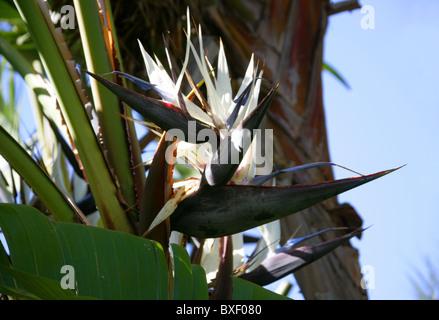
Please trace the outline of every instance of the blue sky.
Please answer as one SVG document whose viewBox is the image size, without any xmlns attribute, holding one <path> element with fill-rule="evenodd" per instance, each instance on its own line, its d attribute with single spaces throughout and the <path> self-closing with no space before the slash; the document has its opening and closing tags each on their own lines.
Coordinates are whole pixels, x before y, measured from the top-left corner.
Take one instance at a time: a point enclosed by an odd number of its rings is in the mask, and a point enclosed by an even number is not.
<svg viewBox="0 0 439 320">
<path fill-rule="evenodd" d="M 361 0 L 361 5 L 371 5 L 374 10 L 375 28 L 366 30 L 361 27 L 361 22 L 365 15 L 359 10 L 340 14 L 330 17 L 325 43 L 324 59 L 338 70 L 352 87 L 348 91 L 330 73 L 324 72 L 324 97 L 331 157 L 333 161 L 365 174 L 371 173 L 408 164 L 403 168 L 383 178 L 338 196 L 340 201 L 351 203 L 362 216 L 365 226 L 373 225 L 364 234 L 361 240 L 352 240 L 352 244 L 360 250 L 360 263 L 373 268 L 374 288 L 369 290 L 369 298 L 374 299 L 416 299 L 415 291 L 410 279 L 416 269 L 427 274 L 425 260 L 427 256 L 437 267 L 439 236 L 437 230 L 439 223 L 439 191 L 435 182 L 439 179 L 438 160 L 439 114 L 438 78 L 439 70 L 439 2 L 428 0 L 409 1 L 405 0 Z M 337 179 L 349 176 L 349 172 L 335 169 Z"/>
</svg>

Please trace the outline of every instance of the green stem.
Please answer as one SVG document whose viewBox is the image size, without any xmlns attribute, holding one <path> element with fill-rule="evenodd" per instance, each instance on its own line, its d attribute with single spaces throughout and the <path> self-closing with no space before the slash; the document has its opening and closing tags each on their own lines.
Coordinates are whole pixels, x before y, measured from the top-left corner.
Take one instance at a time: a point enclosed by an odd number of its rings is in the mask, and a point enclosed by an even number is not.
<svg viewBox="0 0 439 320">
<path fill-rule="evenodd" d="M 133 228 L 124 212 L 118 199 L 116 187 L 108 168 L 104 157 L 85 111 L 84 106 L 74 81 L 79 79 L 72 79 L 73 73 L 68 64 L 68 57 L 62 55 L 62 46 L 66 43 L 61 43 L 59 37 L 55 37 L 56 32 L 46 9 L 42 7 L 44 3 L 33 0 L 14 0 L 17 7 L 23 19 L 26 23 L 37 48 L 46 71 L 55 91 L 73 141 L 76 147 L 97 206 L 105 227 L 134 234 Z"/>
<path fill-rule="evenodd" d="M 145 184 L 146 180 L 145 171 L 145 167 L 141 165 L 143 163 L 142 156 L 142 151 L 133 121 L 125 120 L 126 126 L 127 126 L 128 138 L 130 142 L 131 153 L 131 157 L 135 183 L 137 194 L 137 199 L 139 199 L 143 193 L 143 188 Z M 104 0 L 107 10 L 109 23 L 110 27 L 113 32 L 114 47 L 116 51 L 117 58 L 119 62 L 120 67 L 120 71 L 123 71 L 123 63 L 118 42 L 118 38 L 115 31 L 116 29 L 114 22 L 113 14 L 111 8 L 110 0 Z M 126 107 L 125 110 L 127 117 L 133 118 L 132 114 L 132 110 L 130 107 Z M 123 77 L 122 80 L 123 84 L 126 85 L 126 81 Z"/>
<path fill-rule="evenodd" d="M 124 118 L 119 115 L 124 113 L 122 105 L 117 97 L 103 87 L 95 79 L 90 79 L 93 101 L 99 120 L 100 128 L 102 135 L 104 148 L 108 153 L 108 160 L 110 165 L 113 169 L 119 183 L 122 194 L 128 206 L 131 207 L 137 203 L 137 199 L 134 187 L 133 173 L 131 169 L 130 148 L 128 142 L 126 123 Z M 86 61 L 88 70 L 98 74 L 103 74 L 108 73 L 114 70 L 111 54 L 112 47 L 108 47 L 105 40 L 105 33 L 110 29 L 104 29 L 105 27 L 101 21 L 101 17 L 98 6 L 97 1 L 81 0 L 74 0 L 75 11 L 78 19 L 78 23 Z M 106 11 L 102 10 L 105 16 Z"/>
</svg>

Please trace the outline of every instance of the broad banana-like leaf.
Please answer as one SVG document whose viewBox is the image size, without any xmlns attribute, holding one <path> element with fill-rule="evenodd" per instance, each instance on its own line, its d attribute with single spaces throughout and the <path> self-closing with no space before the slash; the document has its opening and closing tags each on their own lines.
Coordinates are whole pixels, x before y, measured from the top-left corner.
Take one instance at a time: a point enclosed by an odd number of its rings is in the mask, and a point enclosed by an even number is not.
<svg viewBox="0 0 439 320">
<path fill-rule="evenodd" d="M 291 273 L 296 271 L 305 266 L 320 258 L 348 241 L 353 237 L 359 234 L 364 229 L 359 229 L 343 236 L 315 245 L 299 247 L 299 248 L 292 247 L 273 256 L 265 260 L 256 268 L 251 272 L 242 274 L 239 278 L 247 280 L 262 286 L 266 285 L 278 280 Z"/>
<path fill-rule="evenodd" d="M 275 220 L 279 219 L 297 212 L 344 192 L 381 177 L 395 170 L 394 169 L 358 177 L 311 184 L 275 187 L 240 185 L 226 185 L 213 188 L 201 188 L 198 192 L 182 201 L 171 217 L 171 228 L 194 237 L 207 238 L 213 238 L 238 233 Z"/>
<path fill-rule="evenodd" d="M 120 98 L 124 102 L 148 120 L 152 122 L 164 130 L 177 129 L 184 133 L 184 140 L 191 143 L 199 143 L 208 142 L 205 135 L 201 134 L 202 135 L 197 134 L 203 129 L 210 130 L 216 135 L 216 132 L 211 128 L 198 121 L 196 121 L 189 116 L 181 109 L 171 104 L 148 97 L 131 90 L 125 88 L 102 77 L 85 70 L 84 71 L 95 79 Z M 193 122 L 195 131 L 194 133 L 189 131 L 191 127 L 188 122 Z M 192 137 L 197 140 L 192 140 Z M 183 137 L 177 137 L 180 139 Z"/>
<path fill-rule="evenodd" d="M 283 296 L 262 287 L 258 286 L 251 282 L 237 277 L 232 277 L 233 281 L 233 286 L 234 288 L 232 296 L 232 300 L 291 300 L 290 298 Z"/>
<path fill-rule="evenodd" d="M 206 280 L 206 273 L 203 267 L 199 265 L 192 264 L 191 267 L 192 271 L 193 287 L 192 296 L 192 300 L 208 300 L 209 296 L 208 290 L 208 286 Z"/>
<path fill-rule="evenodd" d="M 41 213 L 35 209 L 24 205 L 0 204 L 0 226 L 6 238 L 10 253 L 11 265 L 13 269 L 28 274 L 37 275 L 60 283 L 63 277 L 67 275 L 63 270 L 63 266 L 70 266 L 75 274 L 68 274 L 74 287 L 73 292 L 79 296 L 85 296 L 101 299 L 168 299 L 168 270 L 163 250 L 158 243 L 125 233 L 94 227 L 70 223 L 51 222 Z M 17 288 L 24 292 L 28 292 L 29 284 Z M 23 280 L 11 274 L 19 283 Z M 0 279 L 6 271 L 0 270 Z M 32 293 L 37 296 L 37 292 Z"/>
<path fill-rule="evenodd" d="M 51 222 L 37 210 L 28 206 L 11 204 L 0 204 L 0 226 L 6 238 L 10 254 L 9 258 L 0 244 L 0 292 L 26 299 L 168 299 L 168 271 L 164 251 L 158 243 L 125 233 L 72 223 Z M 174 266 L 173 299 L 208 299 L 208 288 L 204 269 L 197 265 L 191 265 L 188 254 L 185 249 L 172 243 L 172 249 Z M 233 277 L 233 299 L 278 299 L 282 297 L 255 284 Z M 67 276 L 71 277 L 66 283 L 73 284 L 74 288 L 62 289 L 61 284 L 62 278 Z M 62 266 L 71 266 L 75 274 L 65 274 L 62 270 Z"/>
<path fill-rule="evenodd" d="M 171 244 L 172 251 L 173 255 L 174 267 L 173 300 L 187 299 L 208 300 L 208 289 L 206 281 L 206 276 L 203 268 L 197 265 L 191 265 L 190 259 L 186 249 L 176 244 Z"/>
<path fill-rule="evenodd" d="M 164 251 L 158 243 L 125 233 L 71 223 L 51 222 L 37 210 L 28 206 L 11 204 L 0 204 L 0 227 L 5 235 L 10 253 L 9 259 L 1 243 L 0 247 L 0 292 L 17 297 L 28 299 L 168 299 L 168 271 Z M 171 244 L 174 266 L 173 299 L 192 299 L 203 300 L 208 299 L 208 288 L 204 269 L 197 265 L 191 265 L 187 250 L 177 245 Z M 253 283 L 234 279 L 234 299 L 277 299 L 282 297 Z M 61 288 L 62 277 L 71 276 L 67 282 L 74 285 L 74 290 Z M 72 266 L 75 275 L 63 273 L 62 266 Z"/>
<path fill-rule="evenodd" d="M 16 297 L 24 299 L 37 300 L 87 300 L 94 299 L 90 297 L 78 296 L 71 290 L 66 290 L 61 287 L 60 282 L 48 278 L 17 270 L 4 265 L 0 265 L 1 276 L 7 275 L 11 276 L 25 291 L 16 287 L 16 285 L 11 286 L 7 286 L 0 283 L 0 292 Z"/>
</svg>

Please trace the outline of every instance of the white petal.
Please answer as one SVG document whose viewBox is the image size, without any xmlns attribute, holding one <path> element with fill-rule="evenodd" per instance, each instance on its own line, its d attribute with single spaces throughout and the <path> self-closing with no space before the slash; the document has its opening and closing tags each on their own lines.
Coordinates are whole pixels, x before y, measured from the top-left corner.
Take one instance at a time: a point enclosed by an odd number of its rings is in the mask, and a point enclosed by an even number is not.
<svg viewBox="0 0 439 320">
<path fill-rule="evenodd" d="M 279 219 L 269 223 L 258 227 L 258 228 L 262 235 L 267 245 L 268 249 L 268 256 L 269 256 L 274 253 L 279 243 L 281 234 L 280 223 Z"/>
<path fill-rule="evenodd" d="M 221 110 L 222 115 L 224 118 L 228 115 L 230 107 L 232 104 L 232 89 L 230 81 L 229 71 L 222 41 L 220 39 L 220 46 L 218 58 L 218 63 L 216 85 L 216 91 L 220 98 L 220 102 L 222 107 Z"/>
<path fill-rule="evenodd" d="M 185 97 L 184 98 L 185 104 L 189 114 L 195 119 L 207 124 L 212 127 L 214 126 L 214 125 L 211 118 L 199 107 L 194 103 Z"/>
<path fill-rule="evenodd" d="M 248 116 L 255 109 L 258 104 L 259 94 L 260 93 L 261 79 L 256 79 L 255 82 L 254 86 L 252 89 L 252 91 L 244 109 L 245 113 L 244 118 Z M 259 75 L 259 77 L 262 77 L 262 70 Z"/>
<path fill-rule="evenodd" d="M 202 256 L 200 260 L 200 264 L 204 269 L 206 273 L 206 277 L 208 282 L 212 281 L 216 277 L 218 269 L 219 263 L 219 237 L 214 239 L 205 239 L 205 241 L 202 250 Z"/>
<path fill-rule="evenodd" d="M 246 152 L 237 170 L 231 180 L 236 184 L 245 184 L 249 181 L 255 176 L 256 170 L 256 158 L 255 154 L 256 150 L 257 137 L 255 137 Z"/>
<path fill-rule="evenodd" d="M 138 40 L 139 44 L 145 64 L 150 83 L 156 85 L 161 92 L 163 100 L 164 100 L 178 107 L 178 98 L 175 92 L 175 85 L 163 66 L 160 62 L 156 56 L 156 62 L 152 58 L 146 51 L 140 41 Z"/>
<path fill-rule="evenodd" d="M 179 76 L 175 85 L 176 92 L 174 93 L 177 95 L 180 89 L 184 74 L 187 67 L 189 61 L 190 47 L 190 38 L 191 30 L 190 23 L 189 6 L 187 9 L 187 39 L 185 57 L 184 63 Z"/>
<path fill-rule="evenodd" d="M 258 267 L 266 258 L 268 249 L 265 241 L 264 238 L 260 238 L 256 245 L 256 246 L 252 253 L 252 258 L 248 268 L 247 267 L 246 272 L 250 272 Z"/>
<path fill-rule="evenodd" d="M 211 149 L 211 145 L 208 143 L 199 143 L 201 144 L 188 143 L 184 141 L 179 141 L 177 151 L 177 159 L 180 159 L 193 166 L 197 170 L 203 169 L 210 158 L 212 153 Z M 177 163 L 181 163 L 177 160 Z"/>
<path fill-rule="evenodd" d="M 220 107 L 221 109 L 221 103 L 217 93 L 214 85 L 211 80 L 208 67 L 207 67 L 205 59 L 201 59 L 196 50 L 191 42 L 190 43 L 191 49 L 193 53 L 194 57 L 205 83 L 207 91 L 208 99 L 212 112 L 214 117 L 219 118 L 221 123 L 225 123 L 225 118 L 221 116 Z M 201 26 L 199 28 L 199 41 L 200 55 L 204 57 L 204 53 L 202 37 Z"/>
<path fill-rule="evenodd" d="M 243 106 L 238 114 L 237 118 L 235 122 L 235 125 L 241 122 L 255 109 L 258 104 L 259 95 L 260 91 L 261 81 L 260 79 L 253 79 L 254 83 L 249 94 L 249 98 L 247 100 L 246 104 Z M 262 72 L 261 71 L 260 76 L 262 76 Z"/>
<path fill-rule="evenodd" d="M 242 265 L 244 261 L 244 254 L 245 256 L 244 249 L 243 233 L 239 233 L 237 234 L 232 235 L 233 251 L 233 268 L 234 270 L 241 266 L 243 266 Z"/>
<path fill-rule="evenodd" d="M 250 61 L 245 74 L 244 79 L 243 79 L 239 90 L 235 97 L 235 100 L 240 96 L 247 86 L 253 79 L 254 69 L 254 55 L 252 54 Z"/>
</svg>

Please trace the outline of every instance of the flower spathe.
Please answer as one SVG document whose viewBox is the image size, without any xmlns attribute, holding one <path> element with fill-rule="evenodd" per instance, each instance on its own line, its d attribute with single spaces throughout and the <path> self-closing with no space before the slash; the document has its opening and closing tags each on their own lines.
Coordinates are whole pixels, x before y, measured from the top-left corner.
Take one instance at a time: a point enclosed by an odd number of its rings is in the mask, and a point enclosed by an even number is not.
<svg viewBox="0 0 439 320">
<path fill-rule="evenodd" d="M 205 55 L 201 26 L 198 30 L 198 36 L 199 48 L 198 53 L 191 40 L 191 28 L 188 8 L 187 15 L 187 39 L 184 63 L 175 83 L 156 56 L 154 60 L 145 50 L 139 40 L 139 43 L 149 80 L 164 101 L 185 110 L 194 119 L 208 125 L 216 130 L 219 134 L 220 139 L 225 139 L 226 135 L 230 133 L 257 107 L 261 84 L 262 70 L 258 75 L 252 54 L 240 87 L 237 93 L 233 96 L 231 81 L 223 43 L 219 40 L 219 47 L 217 69 L 213 68 Z M 184 95 L 180 93 L 183 80 L 187 68 L 191 53 L 202 76 L 206 90 L 208 107 L 207 112 L 198 106 Z M 213 155 L 209 144 L 198 144 L 179 141 L 177 147 L 177 156 L 201 172 Z M 255 176 L 256 162 L 256 148 L 254 140 L 247 150 L 235 173 L 230 181 L 235 184 L 246 184 Z M 205 268 L 209 281 L 215 277 L 219 263 L 218 250 L 218 239 L 209 239 L 204 242 L 203 254 L 200 264 Z M 261 227 L 263 237 L 269 245 L 261 246 L 273 252 L 280 237 L 280 230 L 279 221 Z M 244 257 L 242 234 L 233 235 L 234 259 L 234 269 L 242 265 Z M 172 214 L 175 203 L 168 203 L 164 207 L 157 216 L 157 221 L 162 221 Z M 192 187 L 186 188 L 191 191 L 184 194 L 181 201 L 197 190 L 193 186 L 193 180 L 189 180 Z M 237 101 L 249 85 L 250 89 L 244 101 Z M 233 123 L 227 123 L 233 112 L 237 113 L 232 119 Z M 178 238 L 173 231 L 170 240 Z M 236 112 L 237 103 L 242 103 Z M 154 227 L 154 222 L 149 229 Z"/>
</svg>

